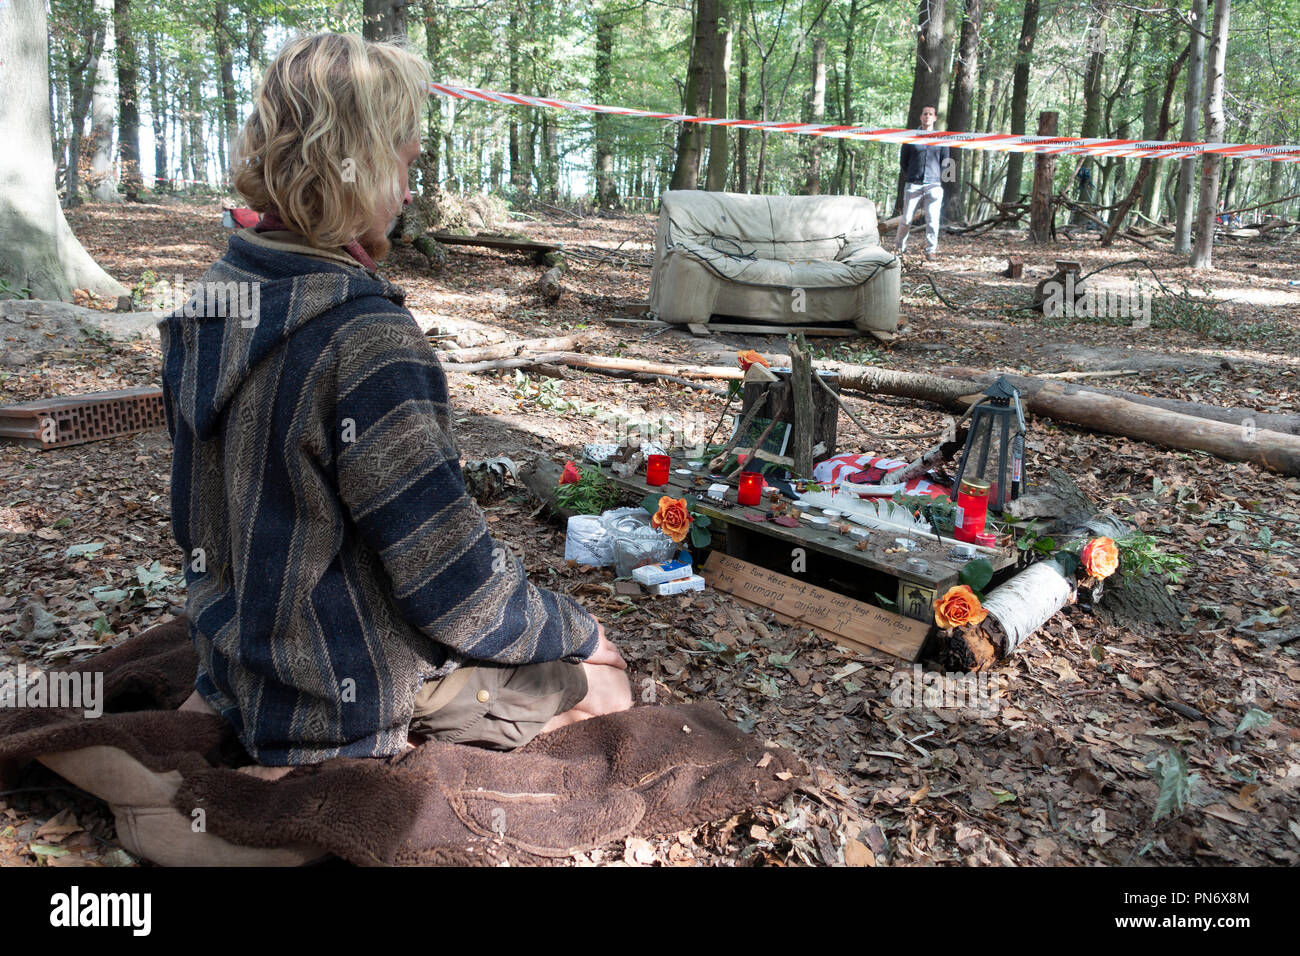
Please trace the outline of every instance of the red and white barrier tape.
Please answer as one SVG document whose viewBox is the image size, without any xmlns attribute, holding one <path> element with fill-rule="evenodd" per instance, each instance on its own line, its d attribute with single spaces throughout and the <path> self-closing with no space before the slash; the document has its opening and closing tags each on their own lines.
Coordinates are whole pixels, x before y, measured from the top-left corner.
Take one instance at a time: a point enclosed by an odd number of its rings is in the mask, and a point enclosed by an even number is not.
<svg viewBox="0 0 1300 956">
<path fill-rule="evenodd" d="M 1218 154 L 1232 158 L 1300 163 L 1300 146 L 1106 139 L 1067 137 L 1046 137 L 993 133 L 948 132 L 715 118 L 573 102 L 564 100 L 430 82 L 429 91 L 446 97 L 537 107 L 756 129 L 778 132 L 896 143 L 921 143 L 966 149 L 1042 153 L 1052 155 L 1088 155 L 1130 158 L 1187 158 L 1205 154 Z"/>
</svg>

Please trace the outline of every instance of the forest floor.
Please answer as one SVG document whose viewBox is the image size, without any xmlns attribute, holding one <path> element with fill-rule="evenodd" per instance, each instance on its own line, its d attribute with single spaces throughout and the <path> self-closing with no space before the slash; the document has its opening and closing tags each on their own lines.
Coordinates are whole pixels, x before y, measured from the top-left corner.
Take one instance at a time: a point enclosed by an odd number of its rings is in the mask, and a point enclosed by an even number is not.
<svg viewBox="0 0 1300 956">
<path fill-rule="evenodd" d="M 1182 582 L 1166 584 L 1182 618 L 1131 628 L 1070 606 L 994 672 L 1003 690 L 993 712 L 892 706 L 890 676 L 908 664 L 856 659 L 805 628 L 788 626 L 717 591 L 669 599 L 614 596 L 611 571 L 566 567 L 563 528 L 534 515 L 520 488 L 487 511 L 491 532 L 519 552 L 535 583 L 574 594 L 598 615 L 627 657 L 636 688 L 649 676 L 659 702 L 713 700 L 744 729 L 805 758 L 813 781 L 784 802 L 660 840 L 632 840 L 578 856 L 573 863 L 892 865 L 1295 865 L 1300 859 L 1300 633 L 1294 596 L 1300 592 L 1300 482 L 1261 469 L 1034 420 L 1028 449 L 1032 469 L 1060 466 L 1095 500 L 1191 563 Z M 1300 243 L 1255 241 L 1216 247 L 1216 271 L 1196 276 L 1167 254 L 1125 242 L 1103 250 L 1092 235 L 1039 248 L 1005 232 L 966 240 L 944 235 L 938 261 L 908 260 L 904 274 L 903 333 L 887 347 L 867 338 L 813 340 L 827 357 L 917 371 L 952 365 L 1033 373 L 1121 370 L 1129 374 L 1095 384 L 1261 411 L 1300 413 Z M 0 444 L 0 670 L 25 661 L 55 667 L 139 632 L 183 608 L 178 555 L 169 528 L 167 436 L 158 432 L 44 452 Z M 733 364 L 737 348 L 784 354 L 784 340 L 607 324 L 616 303 L 647 298 L 649 267 L 573 258 L 560 303 L 546 307 L 533 288 L 541 269 L 524 257 L 456 247 L 437 273 L 410 248 L 399 248 L 381 270 L 404 288 L 416 317 L 473 324 L 525 337 L 594 329 L 590 352 L 686 363 Z M 708 392 L 569 371 L 564 381 L 449 372 L 462 457 L 578 459 L 583 442 L 614 440 L 591 407 L 653 419 L 717 421 L 720 400 Z M 71 216 L 74 230 L 98 262 L 126 284 L 199 275 L 226 247 L 219 206 L 177 203 L 85 207 Z M 27 772 L 21 792 L 0 794 L 0 865 L 129 865 L 105 807 L 37 767 Z M 1146 258 L 1168 287 L 1214 295 L 1217 305 L 1160 311 L 1149 329 L 1124 320 L 1049 319 L 1019 308 L 1057 258 L 1081 258 L 1085 271 L 1122 259 Z M 157 340 L 120 341 L 97 335 L 74 343 L 49 340 L 24 368 L 0 368 L 0 404 L 159 382 Z M 545 213 L 510 228 L 589 251 L 617 249 L 648 262 L 655 240 L 653 216 L 599 218 Z M 850 395 L 858 416 L 891 431 L 932 431 L 944 414 L 904 400 Z M 1187 804 L 1153 823 L 1169 751 L 1186 756 Z M 56 617 L 57 635 L 42 642 L 23 635 L 19 614 L 34 601 Z M 843 415 L 838 429 L 842 448 L 910 456 L 916 442 L 869 449 Z M 1106 284 L 1160 291 L 1140 265 L 1102 272 Z M 1202 721 L 1149 701 L 1152 690 L 1205 716 Z M 1008 252 L 1025 258 L 1024 279 L 1001 278 Z M 1239 726 L 1253 708 L 1272 716 L 1264 726 Z M 922 273 L 958 308 L 945 308 Z"/>
</svg>

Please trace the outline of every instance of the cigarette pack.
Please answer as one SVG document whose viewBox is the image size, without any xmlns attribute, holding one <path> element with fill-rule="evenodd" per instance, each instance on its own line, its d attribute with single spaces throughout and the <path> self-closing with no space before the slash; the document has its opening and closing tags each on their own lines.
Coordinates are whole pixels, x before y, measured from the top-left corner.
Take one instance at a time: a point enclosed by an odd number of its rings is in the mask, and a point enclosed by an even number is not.
<svg viewBox="0 0 1300 956">
<path fill-rule="evenodd" d="M 648 565 L 636 568 L 632 572 L 634 580 L 646 586 L 656 585 L 691 577 L 693 570 L 693 566 L 690 560 L 671 560 L 657 565 Z"/>
<path fill-rule="evenodd" d="M 665 596 L 687 592 L 704 590 L 706 582 L 702 576 L 693 574 L 689 577 L 682 579 L 665 582 L 657 585 L 653 585 L 648 588 L 649 593 L 658 596 Z"/>
</svg>

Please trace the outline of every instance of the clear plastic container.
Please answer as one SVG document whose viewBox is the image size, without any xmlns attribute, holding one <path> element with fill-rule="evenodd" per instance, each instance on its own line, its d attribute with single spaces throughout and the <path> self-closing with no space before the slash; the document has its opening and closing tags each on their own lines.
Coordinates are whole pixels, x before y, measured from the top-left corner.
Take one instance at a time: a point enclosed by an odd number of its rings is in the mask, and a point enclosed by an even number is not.
<svg viewBox="0 0 1300 956">
<path fill-rule="evenodd" d="M 616 573 L 619 577 L 630 577 L 635 568 L 647 565 L 660 564 L 673 558 L 679 546 L 663 532 L 646 526 L 638 529 L 618 532 L 614 538 L 614 558 Z"/>
<path fill-rule="evenodd" d="M 650 527 L 652 516 L 641 507 L 625 507 L 605 511 L 601 514 L 600 521 L 603 527 L 612 535 L 628 532 Z"/>
</svg>

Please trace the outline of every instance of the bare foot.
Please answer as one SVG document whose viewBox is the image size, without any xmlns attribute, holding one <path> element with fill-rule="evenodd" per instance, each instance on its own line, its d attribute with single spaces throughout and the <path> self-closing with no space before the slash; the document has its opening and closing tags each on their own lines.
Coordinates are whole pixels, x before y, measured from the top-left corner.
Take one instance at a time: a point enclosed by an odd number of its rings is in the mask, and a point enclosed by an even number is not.
<svg viewBox="0 0 1300 956">
<path fill-rule="evenodd" d="M 265 780 L 272 781 L 277 780 L 290 773 L 296 768 L 292 766 L 278 767 L 272 767 L 257 765 L 252 765 L 240 768 L 239 772 Z"/>
<path fill-rule="evenodd" d="M 592 717 L 627 710 L 633 703 L 629 682 L 625 671 L 617 667 L 583 662 L 588 682 L 588 695 L 571 710 L 554 716 L 543 727 L 539 733 L 547 733 Z"/>
<path fill-rule="evenodd" d="M 188 711 L 202 713 L 214 716 L 219 716 L 217 713 L 196 690 L 186 700 L 178 709 L 180 711 Z"/>
</svg>

